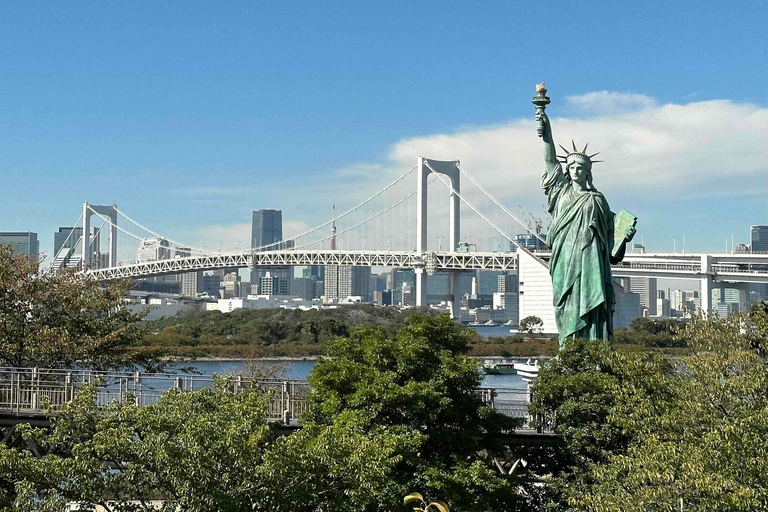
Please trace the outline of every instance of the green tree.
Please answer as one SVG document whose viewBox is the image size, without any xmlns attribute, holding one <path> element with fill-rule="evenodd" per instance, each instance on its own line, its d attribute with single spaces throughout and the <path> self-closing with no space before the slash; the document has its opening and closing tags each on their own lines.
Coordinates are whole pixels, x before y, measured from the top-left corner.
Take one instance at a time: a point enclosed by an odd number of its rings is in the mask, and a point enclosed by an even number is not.
<svg viewBox="0 0 768 512">
<path fill-rule="evenodd" d="M 102 408 L 95 406 L 95 387 L 86 388 L 62 411 L 53 417 L 51 433 L 27 428 L 23 434 L 51 454 L 36 459 L 29 452 L 0 447 L 0 482 L 5 481 L 5 502 L 0 499 L 3 510 L 25 511 L 48 507 L 52 510 L 64 510 L 64 503 L 75 502 L 88 506 L 102 505 L 113 512 L 147 510 L 152 499 L 165 500 L 164 510 L 184 510 L 194 512 L 250 510 L 260 503 L 262 462 L 265 450 L 274 437 L 275 427 L 265 420 L 270 396 L 257 389 L 238 394 L 227 392 L 225 382 L 217 389 L 186 393 L 175 391 L 166 392 L 157 404 L 139 408 L 130 401 L 114 403 Z"/>
<path fill-rule="evenodd" d="M 94 389 L 87 388 L 53 420 L 52 432 L 25 428 L 24 435 L 50 454 L 37 458 L 24 451 L 0 447 L 0 488 L 5 490 L 3 506 L 12 510 L 57 510 L 66 502 L 108 505 L 113 512 L 144 510 L 151 498 L 163 498 L 167 510 L 207 511 L 218 510 L 306 511 L 403 510 L 402 496 L 416 487 L 434 498 L 446 499 L 453 511 L 492 510 L 517 510 L 524 505 L 517 476 L 502 475 L 493 467 L 492 458 L 505 452 L 493 435 L 515 426 L 515 421 L 484 407 L 473 391 L 479 383 L 476 363 L 465 356 L 469 334 L 449 318 L 415 316 L 393 339 L 381 328 L 356 328 L 349 337 L 330 343 L 332 357 L 319 363 L 310 378 L 315 389 L 302 430 L 276 439 L 276 427 L 265 420 L 271 396 L 258 388 L 236 395 L 227 391 L 226 382 L 215 391 L 169 392 L 155 405 L 139 408 L 129 401 L 100 408 L 94 405 Z"/>
<path fill-rule="evenodd" d="M 0 365 L 22 367 L 71 367 L 76 364 L 98 369 L 119 367 L 138 362 L 147 364 L 157 357 L 156 353 L 135 354 L 130 347 L 143 335 L 137 324 L 144 314 L 132 314 L 121 307 L 128 284 L 124 282 L 116 282 L 102 288 L 97 282 L 71 270 L 56 272 L 40 272 L 40 262 L 20 254 L 14 254 L 12 245 L 0 245 Z"/>
<path fill-rule="evenodd" d="M 632 354 L 617 352 L 603 342 L 575 340 L 567 345 L 559 358 L 545 366 L 534 388 L 534 411 L 557 415 L 556 431 L 566 442 L 550 490 L 552 508 L 603 511 L 632 511 L 679 510 L 682 499 L 683 510 L 710 510 L 735 511 L 764 510 L 768 505 L 768 493 L 765 475 L 768 470 L 765 426 L 768 422 L 766 375 L 768 371 L 768 323 L 765 309 L 756 309 L 752 313 L 694 322 L 678 333 L 678 341 L 686 345 L 692 354 L 675 360 L 658 354 Z"/>
<path fill-rule="evenodd" d="M 528 316 L 519 321 L 519 330 L 531 334 L 540 331 L 543 327 L 543 321 L 540 317 L 536 316 Z"/>
<path fill-rule="evenodd" d="M 474 391 L 480 383 L 476 362 L 466 356 L 472 333 L 455 324 L 448 316 L 431 317 L 413 315 L 409 324 L 392 337 L 380 328 L 365 327 L 352 330 L 349 337 L 336 339 L 328 347 L 329 358 L 319 362 L 310 376 L 313 406 L 305 419 L 307 426 L 316 429 L 338 428 L 352 421 L 368 438 L 390 430 L 409 439 L 397 452 L 397 463 L 389 474 L 387 483 L 374 493 L 375 501 L 358 503 L 358 510 L 396 510 L 403 494 L 413 489 L 422 489 L 427 495 L 447 500 L 452 510 L 513 510 L 522 503 L 515 481 L 499 474 L 492 464 L 492 457 L 505 454 L 495 435 L 515 427 L 517 422 L 483 406 Z"/>
</svg>

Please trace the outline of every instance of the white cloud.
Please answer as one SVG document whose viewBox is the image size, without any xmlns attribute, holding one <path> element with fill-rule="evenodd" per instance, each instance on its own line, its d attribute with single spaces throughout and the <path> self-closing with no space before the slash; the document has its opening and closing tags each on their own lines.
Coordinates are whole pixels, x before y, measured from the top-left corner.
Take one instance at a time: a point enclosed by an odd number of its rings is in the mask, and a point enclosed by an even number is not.
<svg viewBox="0 0 768 512">
<path fill-rule="evenodd" d="M 603 90 L 590 92 L 580 95 L 566 96 L 566 106 L 581 113 L 595 115 L 614 115 L 617 113 L 621 113 L 644 110 L 654 108 L 657 106 L 656 100 L 649 96 L 641 94 L 626 93 Z"/>
<path fill-rule="evenodd" d="M 583 120 L 551 117 L 555 142 L 569 146 L 572 138 L 580 149 L 586 142 L 590 142 L 589 151 L 601 151 L 599 158 L 606 161 L 594 166 L 594 182 L 598 189 L 609 192 L 678 197 L 682 194 L 722 194 L 723 190 L 738 188 L 740 177 L 765 172 L 768 155 L 765 140 L 768 129 L 768 110 L 753 105 L 719 100 L 678 105 L 671 104 L 649 108 L 640 111 Z M 543 165 L 541 140 L 536 136 L 535 122 L 532 118 L 515 120 L 507 124 L 403 140 L 393 145 L 390 158 L 402 166 L 421 155 L 439 159 L 460 159 L 465 169 L 500 198 L 524 198 L 533 194 L 542 194 L 538 184 Z"/>
<path fill-rule="evenodd" d="M 568 98 L 563 106 L 553 103 L 548 110 L 556 143 L 569 147 L 572 138 L 580 148 L 589 141 L 589 152 L 601 152 L 593 171 L 595 187 L 605 193 L 614 210 L 624 207 L 641 216 L 648 230 L 663 230 L 671 212 L 657 212 L 659 202 L 683 199 L 710 200 L 718 204 L 730 197 L 766 194 L 764 178 L 768 161 L 768 109 L 756 105 L 720 100 L 661 105 L 648 96 L 600 91 Z M 548 216 L 541 206 L 546 201 L 538 183 L 543 168 L 542 143 L 536 135 L 536 124 L 532 115 L 499 125 L 464 128 L 451 132 L 404 139 L 393 144 L 384 162 L 362 163 L 271 188 L 269 198 L 274 207 L 282 207 L 286 238 L 331 219 L 331 202 L 335 199 L 338 214 L 367 198 L 416 164 L 418 155 L 441 160 L 460 159 L 463 168 L 515 213 L 521 214 L 517 206 L 548 222 Z M 402 248 L 413 245 L 415 197 L 407 211 L 387 213 L 366 229 L 339 243 L 345 248 L 380 247 Z M 216 248 L 220 240 L 227 249 L 248 247 L 250 239 L 250 222 L 225 226 L 209 226 L 191 235 Z M 446 242 L 437 237 L 447 235 L 447 202 L 430 191 L 430 249 Z M 499 236 L 463 207 L 461 235 L 474 237 L 479 249 L 488 249 L 490 236 Z M 357 213 L 353 222 L 357 222 L 416 188 L 414 175 Z M 516 232 L 515 224 L 472 190 L 473 186 L 463 179 L 461 192 L 485 213 L 495 212 L 491 218 L 510 234 Z M 684 211 L 687 216 L 700 216 L 710 211 Z M 564 109 L 572 116 L 578 111 L 579 117 L 559 117 Z M 444 187 L 439 183 L 432 184 L 429 191 Z M 342 221 L 338 226 L 340 231 L 346 227 Z M 755 186 L 762 178 L 763 188 Z"/>
</svg>

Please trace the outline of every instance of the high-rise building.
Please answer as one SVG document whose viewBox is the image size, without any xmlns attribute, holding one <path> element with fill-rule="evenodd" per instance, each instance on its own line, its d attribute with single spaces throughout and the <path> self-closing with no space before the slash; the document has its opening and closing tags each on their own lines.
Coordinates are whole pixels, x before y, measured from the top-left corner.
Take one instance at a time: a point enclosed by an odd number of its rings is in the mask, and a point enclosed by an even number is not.
<svg viewBox="0 0 768 512">
<path fill-rule="evenodd" d="M 401 305 L 403 283 L 407 283 L 415 287 L 415 273 L 413 269 L 393 269 L 391 273 L 391 289 L 393 290 L 392 299 L 393 305 Z"/>
<path fill-rule="evenodd" d="M 751 248 L 752 252 L 768 252 L 768 225 L 753 225 L 750 229 Z"/>
<path fill-rule="evenodd" d="M 289 295 L 289 287 L 288 280 L 284 277 L 279 275 L 275 275 L 270 271 L 266 271 L 265 275 L 261 279 L 259 291 L 261 295 Z"/>
<path fill-rule="evenodd" d="M 351 297 L 359 297 L 362 302 L 371 302 L 370 285 L 370 267 L 364 267 L 342 266 L 331 265 L 326 267 L 325 273 L 324 290 L 325 302 L 332 302 L 343 301 Z"/>
<path fill-rule="evenodd" d="M 273 209 L 262 209 L 252 212 L 252 231 L 251 248 L 264 251 L 285 249 L 294 247 L 294 241 L 290 240 L 283 243 L 282 222 L 282 211 Z M 291 282 L 293 278 L 293 271 L 291 267 L 262 267 L 254 269 L 251 273 L 251 283 L 260 284 L 262 278 L 266 276 L 266 272 L 270 272 L 271 277 L 280 277 L 288 282 L 289 292 Z"/>
<path fill-rule="evenodd" d="M 181 295 L 189 297 L 196 297 L 198 294 L 203 292 L 203 271 L 194 271 L 192 272 L 186 272 L 181 275 Z"/>
<path fill-rule="evenodd" d="M 294 278 L 291 285 L 291 295 L 308 301 L 315 298 L 317 280 L 307 277 L 303 277 L 301 278 Z"/>
<path fill-rule="evenodd" d="M 271 209 L 261 209 L 257 211 L 253 211 L 252 220 L 252 239 L 251 248 L 263 248 L 263 250 L 273 250 L 277 247 L 271 244 L 282 241 L 282 211 Z"/>
<path fill-rule="evenodd" d="M 0 232 L 0 244 L 11 244 L 14 248 L 14 252 L 18 254 L 23 254 L 32 257 L 37 257 L 39 253 L 39 243 L 36 232 Z"/>
<path fill-rule="evenodd" d="M 646 308 L 648 316 L 656 316 L 657 314 L 656 308 L 657 304 L 657 282 L 656 278 L 638 277 L 632 277 L 630 280 L 630 291 L 639 295 L 641 307 Z"/>
<path fill-rule="evenodd" d="M 73 227 L 59 227 L 58 232 L 54 233 L 54 248 L 53 255 L 54 259 L 53 266 L 57 268 L 68 266 L 77 266 L 80 262 L 82 254 L 79 243 L 82 237 L 82 226 L 77 226 Z M 109 266 L 101 264 L 107 255 L 100 253 L 100 229 L 95 227 L 91 228 L 90 247 L 90 260 L 94 266 Z"/>
<path fill-rule="evenodd" d="M 517 275 L 513 273 L 507 274 L 500 274 L 497 279 L 497 293 L 518 293 L 518 279 Z"/>
<path fill-rule="evenodd" d="M 163 260 L 171 258 L 171 254 L 170 243 L 166 239 L 159 237 L 150 237 L 146 238 L 143 238 L 139 243 L 137 254 L 137 260 L 141 262 Z"/>
</svg>

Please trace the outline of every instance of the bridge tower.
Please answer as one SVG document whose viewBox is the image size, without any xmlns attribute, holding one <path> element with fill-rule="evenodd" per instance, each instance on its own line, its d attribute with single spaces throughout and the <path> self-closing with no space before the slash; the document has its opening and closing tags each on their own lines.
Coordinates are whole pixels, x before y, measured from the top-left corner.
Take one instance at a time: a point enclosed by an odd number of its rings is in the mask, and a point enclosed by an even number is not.
<svg viewBox="0 0 768 512">
<path fill-rule="evenodd" d="M 431 160 L 419 156 L 417 166 L 417 220 L 416 231 L 418 253 L 424 255 L 427 251 L 427 180 L 430 172 L 446 175 L 450 180 L 452 190 L 449 195 L 449 252 L 456 252 L 460 239 L 460 188 L 460 172 L 458 160 L 448 161 Z M 449 297 L 448 302 L 451 315 L 455 318 L 458 316 L 461 303 L 457 288 L 458 272 L 452 270 L 449 274 Z M 422 306 L 427 304 L 427 288 L 426 283 L 427 275 L 424 268 L 415 268 L 416 284 L 416 306 Z"/>
<path fill-rule="evenodd" d="M 110 222 L 109 243 L 109 266 L 113 267 L 117 266 L 117 206 L 113 204 L 108 206 L 104 205 L 94 205 L 86 202 L 83 206 L 82 227 L 82 265 L 84 270 L 91 262 L 90 239 L 90 219 L 93 214 L 97 213 L 108 217 Z"/>
</svg>

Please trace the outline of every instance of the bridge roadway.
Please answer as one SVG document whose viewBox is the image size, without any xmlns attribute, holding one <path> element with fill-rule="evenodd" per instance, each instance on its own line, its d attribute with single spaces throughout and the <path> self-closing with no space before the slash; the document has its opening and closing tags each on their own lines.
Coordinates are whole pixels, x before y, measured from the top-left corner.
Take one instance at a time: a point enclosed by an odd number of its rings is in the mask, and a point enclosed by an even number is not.
<svg viewBox="0 0 768 512">
<path fill-rule="evenodd" d="M 491 270 L 501 271 L 516 270 L 518 266 L 518 254 L 514 252 L 444 252 L 384 251 L 306 250 L 282 250 L 261 252 L 245 251 L 142 262 L 131 262 L 112 267 L 90 269 L 86 272 L 100 281 L 105 281 L 127 277 L 134 278 L 146 277 L 183 272 L 212 270 L 222 268 L 242 268 L 321 265 L 360 266 L 425 269 L 431 271 Z M 698 279 L 707 278 L 713 281 L 737 283 L 768 283 L 768 254 L 691 254 L 669 253 L 628 253 L 622 263 L 612 266 L 613 275 L 617 277 L 645 277 Z M 550 252 L 536 252 L 536 256 L 545 261 L 549 259 Z"/>
<path fill-rule="evenodd" d="M 18 441 L 14 434 L 16 424 L 29 423 L 35 426 L 47 427 L 50 423 L 47 414 L 48 408 L 56 409 L 71 401 L 81 387 L 90 383 L 97 384 L 96 404 L 103 406 L 116 401 L 133 400 L 136 405 L 143 406 L 157 403 L 162 395 L 169 390 L 188 391 L 215 388 L 218 380 L 211 376 L 152 373 L 106 372 L 33 368 L 0 368 L 0 437 L 7 445 L 12 439 Z M 279 434 L 287 434 L 300 427 L 299 416 L 307 410 L 310 385 L 304 380 L 254 379 L 231 375 L 218 382 L 231 392 L 239 393 L 255 386 L 272 391 L 272 398 L 267 407 L 267 420 L 280 423 Z M 487 406 L 491 407 L 506 415 L 523 419 L 523 428 L 503 435 L 503 442 L 511 444 L 550 444 L 558 441 L 551 431 L 538 432 L 530 427 L 527 409 L 528 398 L 526 390 L 496 390 L 492 388 L 478 388 L 476 392 Z"/>
</svg>

